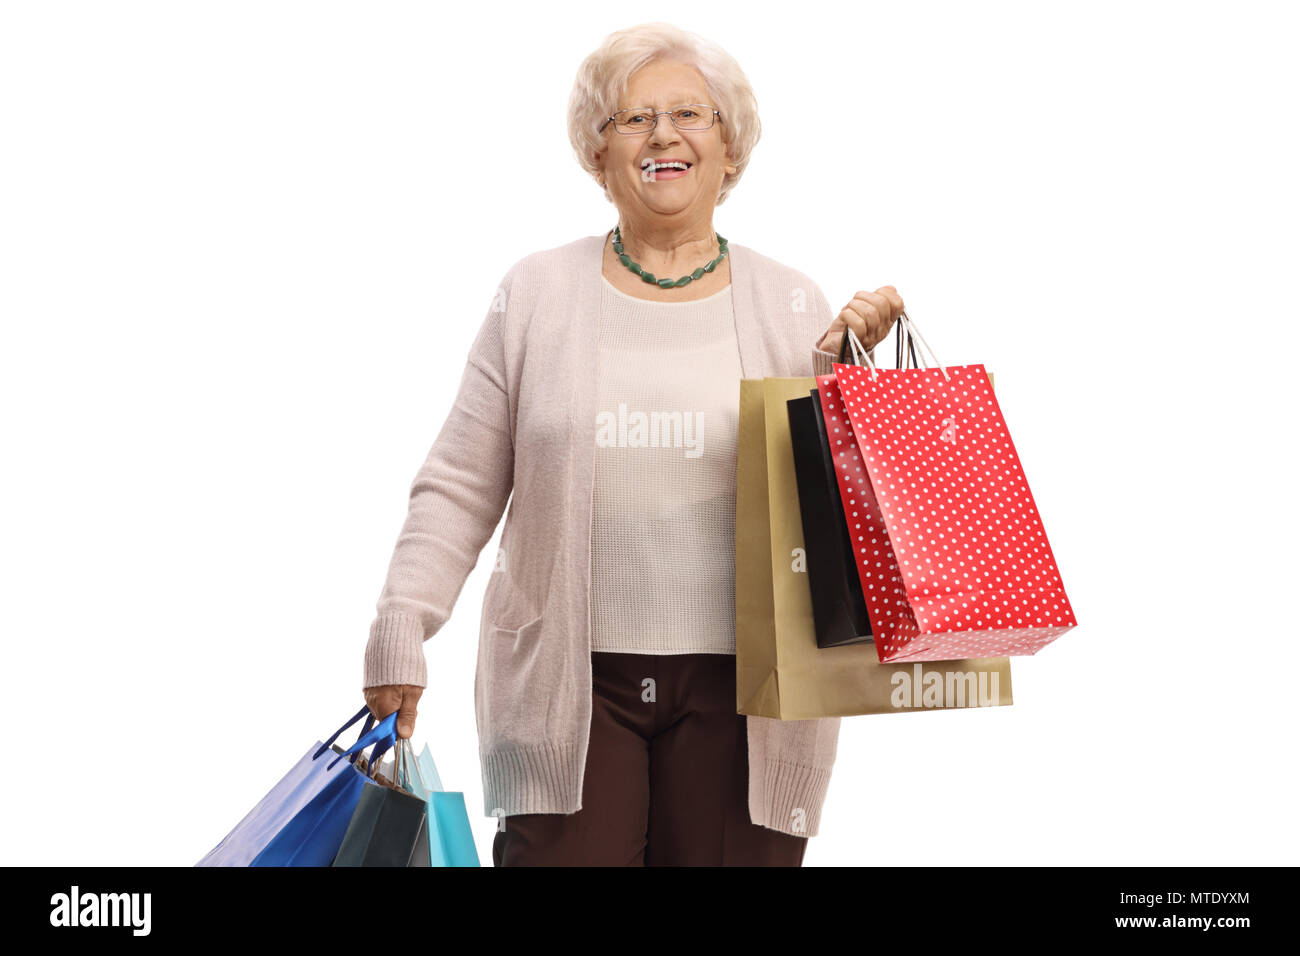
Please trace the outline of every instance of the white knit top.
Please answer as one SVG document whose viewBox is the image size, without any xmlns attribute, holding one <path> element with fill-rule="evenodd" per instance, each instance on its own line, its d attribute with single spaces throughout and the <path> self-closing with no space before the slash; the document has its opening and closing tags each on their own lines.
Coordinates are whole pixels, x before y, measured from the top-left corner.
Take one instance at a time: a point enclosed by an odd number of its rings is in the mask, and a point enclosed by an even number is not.
<svg viewBox="0 0 1300 956">
<path fill-rule="evenodd" d="M 735 502 L 740 364 L 730 285 L 705 299 L 680 303 L 654 302 L 625 294 L 603 277 L 598 341 L 599 364 L 591 544 L 592 650 L 644 654 L 735 653 Z"/>
</svg>

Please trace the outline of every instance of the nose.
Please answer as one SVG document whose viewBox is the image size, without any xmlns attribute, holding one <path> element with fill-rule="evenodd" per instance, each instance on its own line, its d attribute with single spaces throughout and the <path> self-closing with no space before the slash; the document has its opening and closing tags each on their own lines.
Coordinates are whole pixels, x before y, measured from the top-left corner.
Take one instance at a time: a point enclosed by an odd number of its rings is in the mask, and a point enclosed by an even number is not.
<svg viewBox="0 0 1300 956">
<path fill-rule="evenodd" d="M 668 113 L 660 113 L 654 117 L 655 125 L 649 138 L 655 145 L 663 144 L 670 141 L 675 142 L 677 138 L 677 130 Z M 661 129 L 667 132 L 661 135 Z"/>
</svg>

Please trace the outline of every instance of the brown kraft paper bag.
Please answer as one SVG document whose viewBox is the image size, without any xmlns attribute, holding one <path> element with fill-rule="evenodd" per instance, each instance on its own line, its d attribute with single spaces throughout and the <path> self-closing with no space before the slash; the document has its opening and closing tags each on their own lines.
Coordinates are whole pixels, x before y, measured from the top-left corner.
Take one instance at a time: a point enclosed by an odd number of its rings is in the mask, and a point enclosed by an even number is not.
<svg viewBox="0 0 1300 956">
<path fill-rule="evenodd" d="M 817 646 L 811 596 L 803 552 L 803 533 L 786 404 L 787 399 L 806 396 L 818 383 L 812 376 L 740 380 L 735 542 L 737 697 L 737 713 L 789 720 L 1012 704 L 1010 662 L 1007 657 L 881 665 L 873 643 L 821 648 Z"/>
</svg>

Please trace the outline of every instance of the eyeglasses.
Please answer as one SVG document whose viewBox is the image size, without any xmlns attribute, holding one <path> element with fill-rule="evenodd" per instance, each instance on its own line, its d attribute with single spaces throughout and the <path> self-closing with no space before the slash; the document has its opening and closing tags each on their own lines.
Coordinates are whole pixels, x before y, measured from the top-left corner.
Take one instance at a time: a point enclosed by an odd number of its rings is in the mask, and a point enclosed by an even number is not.
<svg viewBox="0 0 1300 956">
<path fill-rule="evenodd" d="M 659 115 L 668 115 L 672 123 L 678 130 L 697 131 L 712 128 L 716 116 L 720 120 L 720 111 L 704 104 L 688 104 L 669 111 L 656 111 L 649 107 L 620 110 L 608 118 L 598 132 L 602 132 L 612 120 L 617 132 L 629 135 L 642 134 L 656 129 Z"/>
</svg>

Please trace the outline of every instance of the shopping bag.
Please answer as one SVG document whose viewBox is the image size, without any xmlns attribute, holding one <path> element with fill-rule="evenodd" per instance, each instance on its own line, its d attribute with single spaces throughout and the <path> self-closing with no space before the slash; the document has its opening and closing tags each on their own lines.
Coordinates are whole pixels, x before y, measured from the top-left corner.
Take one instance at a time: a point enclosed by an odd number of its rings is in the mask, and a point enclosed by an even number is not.
<svg viewBox="0 0 1300 956">
<path fill-rule="evenodd" d="M 329 776 L 323 788 L 283 826 L 248 865 L 255 867 L 292 866 L 329 866 L 339 849 L 363 790 L 367 787 L 384 788 L 368 770 L 381 766 L 382 752 L 395 744 L 397 711 L 393 711 L 348 750 L 335 756 L 327 766 L 328 771 L 342 768 Z M 343 759 L 374 744 L 374 749 L 364 770 Z M 324 751 L 315 758 L 325 762 L 332 752 Z"/>
<path fill-rule="evenodd" d="M 789 720 L 1012 704 L 1011 668 L 1007 658 L 969 659 L 911 665 L 881 664 L 872 643 L 818 647 L 808 578 L 787 407 L 789 399 L 806 396 L 817 383 L 814 377 L 747 379 L 740 381 L 735 546 L 737 713 Z"/>
<path fill-rule="evenodd" d="M 401 739 L 398 746 L 400 772 L 399 781 L 402 787 L 426 801 L 428 824 L 427 832 L 429 865 L 435 867 L 479 867 L 480 863 L 474 841 L 463 793 L 444 791 L 427 743 L 418 757 L 414 756 L 409 740 Z"/>
<path fill-rule="evenodd" d="M 820 401 L 814 388 L 810 395 L 788 400 L 787 405 L 797 485 L 799 509 L 807 559 L 807 569 L 818 647 L 830 647 L 871 641 L 870 624 L 853 550 L 844 518 L 834 467 L 826 437 Z"/>
<path fill-rule="evenodd" d="M 443 792 L 444 788 L 427 743 L 416 759 L 413 765 L 417 772 L 418 784 L 430 792 Z"/>
<path fill-rule="evenodd" d="M 327 750 L 339 755 L 344 752 L 335 743 L 338 737 L 364 717 L 365 722 L 358 739 L 371 732 L 375 720 L 368 707 L 364 707 L 324 743 L 317 741 L 243 819 L 219 843 L 195 865 L 204 867 L 221 866 L 247 866 L 285 824 L 309 803 L 327 784 L 331 776 L 342 772 L 342 766 L 320 758 Z M 347 759 L 349 764 L 355 764 L 361 754 L 357 752 Z"/>
<path fill-rule="evenodd" d="M 898 336 L 922 343 L 937 367 L 877 369 L 862 348 L 859 364 L 835 362 L 833 374 L 818 377 L 818 390 L 835 458 L 837 478 L 879 658 L 882 662 L 946 660 L 961 656 L 1030 656 L 1077 624 L 1019 458 L 993 392 L 992 378 L 983 365 L 941 366 L 905 312 L 898 320 Z M 857 338 L 846 328 L 845 340 Z"/>
<path fill-rule="evenodd" d="M 399 783 L 392 785 L 364 787 L 332 863 L 333 867 L 371 867 L 392 866 L 425 867 L 430 865 L 427 811 L 427 800 L 401 789 Z M 401 779 L 401 741 L 397 753 L 397 780 Z"/>
</svg>

